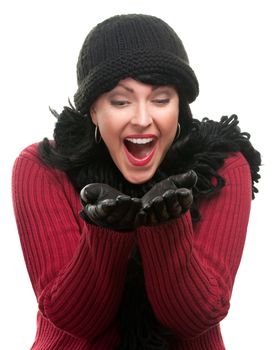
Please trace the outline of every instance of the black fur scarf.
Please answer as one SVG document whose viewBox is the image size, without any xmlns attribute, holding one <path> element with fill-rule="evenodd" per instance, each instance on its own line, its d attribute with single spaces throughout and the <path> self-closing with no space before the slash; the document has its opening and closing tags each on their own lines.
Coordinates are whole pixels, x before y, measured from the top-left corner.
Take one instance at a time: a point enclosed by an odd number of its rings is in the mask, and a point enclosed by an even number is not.
<svg viewBox="0 0 274 350">
<path fill-rule="evenodd" d="M 140 197 L 157 182 L 173 174 L 183 173 L 192 168 L 198 174 L 198 181 L 194 191 L 194 201 L 191 212 L 193 222 L 199 220 L 199 199 L 214 194 L 224 186 L 224 179 L 217 174 L 225 159 L 233 152 L 241 151 L 249 163 L 252 177 L 252 187 L 253 199 L 257 190 L 254 184 L 261 177 L 258 173 L 261 162 L 260 153 L 254 149 L 250 142 L 250 134 L 242 133 L 238 126 L 238 117 L 233 114 L 230 118 L 223 116 L 219 122 L 206 119 L 201 121 L 193 120 L 192 130 L 187 137 L 178 140 L 172 145 L 159 169 L 153 178 L 145 185 L 132 185 L 125 180 L 107 155 L 104 160 L 101 159 L 67 172 L 71 180 L 79 190 L 88 183 L 95 182 L 102 182 L 107 183 L 123 192 L 132 196 Z M 118 321 L 120 329 L 121 343 L 117 349 L 122 350 L 164 350 L 171 349 L 176 342 L 176 337 L 172 332 L 161 325 L 154 315 L 146 294 L 141 258 L 137 246 L 129 262 L 127 276 L 123 299 L 118 315 Z M 212 186 L 212 177 L 216 177 L 216 185 Z"/>
</svg>

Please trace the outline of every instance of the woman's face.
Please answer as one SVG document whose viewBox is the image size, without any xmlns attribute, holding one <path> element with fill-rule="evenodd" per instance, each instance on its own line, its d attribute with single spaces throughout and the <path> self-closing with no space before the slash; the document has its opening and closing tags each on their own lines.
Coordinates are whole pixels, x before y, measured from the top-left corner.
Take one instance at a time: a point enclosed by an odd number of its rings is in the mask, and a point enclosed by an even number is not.
<svg viewBox="0 0 274 350">
<path fill-rule="evenodd" d="M 129 78 L 119 82 L 115 88 L 99 97 L 92 106 L 90 110 L 93 123 L 98 126 L 101 135 L 115 164 L 126 179 L 130 182 L 136 184 L 141 184 L 151 179 L 165 156 L 176 135 L 179 111 L 179 98 L 176 89 L 171 86 L 154 86 L 145 84 Z"/>
</svg>

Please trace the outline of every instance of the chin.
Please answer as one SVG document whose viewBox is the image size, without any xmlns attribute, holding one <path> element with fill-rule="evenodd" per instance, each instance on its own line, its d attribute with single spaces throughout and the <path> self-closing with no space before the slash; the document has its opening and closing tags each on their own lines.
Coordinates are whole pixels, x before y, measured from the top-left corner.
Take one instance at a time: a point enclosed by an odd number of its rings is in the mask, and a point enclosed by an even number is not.
<svg viewBox="0 0 274 350">
<path fill-rule="evenodd" d="M 149 181 L 149 180 L 151 178 L 142 180 L 136 179 L 128 179 L 126 180 L 132 184 L 136 185 L 141 184 L 139 185 L 146 183 L 148 181 Z"/>
<path fill-rule="evenodd" d="M 149 181 L 153 176 L 155 172 L 154 172 L 151 174 L 138 174 L 138 171 L 137 173 L 130 175 L 132 174 L 123 174 L 124 178 L 129 182 L 136 185 L 136 184 L 140 184 L 140 185 Z"/>
</svg>

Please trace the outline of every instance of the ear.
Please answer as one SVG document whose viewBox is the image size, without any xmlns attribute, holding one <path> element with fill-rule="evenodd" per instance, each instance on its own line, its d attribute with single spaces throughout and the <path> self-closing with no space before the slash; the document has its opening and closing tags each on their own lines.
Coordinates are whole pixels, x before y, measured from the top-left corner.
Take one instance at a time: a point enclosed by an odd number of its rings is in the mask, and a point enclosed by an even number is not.
<svg viewBox="0 0 274 350">
<path fill-rule="evenodd" d="M 96 126 L 97 124 L 97 120 L 96 111 L 94 107 L 94 106 L 93 104 L 90 108 L 89 112 L 90 114 L 90 118 L 91 116 L 92 121 Z"/>
</svg>

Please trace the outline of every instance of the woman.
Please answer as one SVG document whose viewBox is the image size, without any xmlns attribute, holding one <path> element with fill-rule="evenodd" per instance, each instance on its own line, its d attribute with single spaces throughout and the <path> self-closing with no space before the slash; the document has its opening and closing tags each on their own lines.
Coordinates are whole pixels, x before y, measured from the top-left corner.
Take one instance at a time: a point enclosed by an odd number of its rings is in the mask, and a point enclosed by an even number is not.
<svg viewBox="0 0 274 350">
<path fill-rule="evenodd" d="M 26 263 L 39 306 L 36 338 L 32 349 L 185 349 L 225 349 L 219 325 L 228 312 L 232 288 L 243 250 L 252 198 L 257 190 L 253 185 L 259 178 L 260 154 L 251 146 L 248 133 L 241 133 L 236 116 L 224 117 L 218 122 L 205 119 L 201 121 L 193 119 L 188 105 L 198 96 L 198 83 L 182 43 L 175 32 L 162 20 L 153 16 L 132 14 L 112 17 L 97 25 L 87 36 L 80 52 L 77 67 L 78 89 L 74 97 L 75 106 L 65 107 L 60 115 L 52 111 L 57 118 L 53 141 L 44 140 L 25 149 L 15 162 L 13 176 L 13 199 L 19 234 Z"/>
</svg>

